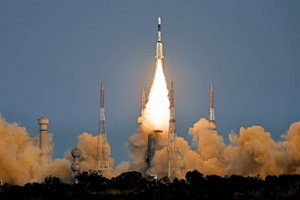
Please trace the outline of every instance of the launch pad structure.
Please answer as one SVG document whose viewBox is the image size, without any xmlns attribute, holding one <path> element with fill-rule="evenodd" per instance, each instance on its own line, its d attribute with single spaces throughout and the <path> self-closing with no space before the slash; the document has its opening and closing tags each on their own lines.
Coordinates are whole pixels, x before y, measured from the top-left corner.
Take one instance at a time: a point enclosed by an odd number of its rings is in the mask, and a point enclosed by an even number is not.
<svg viewBox="0 0 300 200">
<path fill-rule="evenodd" d="M 96 164 L 96 171 L 103 174 L 103 175 L 107 176 L 110 174 L 109 167 L 108 152 L 109 154 L 108 148 L 107 137 L 106 133 L 105 118 L 104 99 L 104 93 L 103 86 L 103 82 L 101 82 L 100 101 L 100 113 L 99 128 L 97 145 Z"/>
<path fill-rule="evenodd" d="M 148 135 L 148 150 L 147 165 L 148 169 L 152 167 L 153 167 L 152 162 L 154 156 L 156 151 L 158 150 L 158 134 L 163 132 L 161 131 L 163 130 L 154 130 L 154 132 L 153 133 Z"/>
<path fill-rule="evenodd" d="M 180 156 L 178 151 L 178 147 L 176 143 L 176 139 L 177 135 L 176 131 L 175 108 L 173 81 L 171 81 L 171 88 L 169 92 L 170 110 L 169 128 L 168 132 L 167 149 L 167 167 L 168 165 L 167 174 L 168 178 L 173 178 L 177 177 L 180 173 L 180 168 L 179 164 Z M 98 173 L 102 173 L 105 177 L 110 175 L 109 157 L 109 148 L 107 140 L 105 118 L 104 95 L 103 82 L 101 82 L 100 101 L 100 110 L 99 129 L 97 137 L 97 149 L 95 161 L 95 168 Z M 148 135 L 147 154 L 146 160 L 147 164 L 147 170 L 153 167 L 152 163 L 155 153 L 160 149 L 158 140 L 159 136 L 163 131 L 161 130 L 153 130 L 153 133 Z M 44 117 L 37 119 L 40 126 L 40 137 L 39 146 L 41 150 L 41 156 L 47 156 L 47 126 L 49 123 L 49 119 Z M 158 21 L 158 41 L 156 47 L 156 54 L 155 58 L 162 61 L 163 66 L 163 46 L 161 40 L 161 19 L 159 16 Z M 76 147 L 71 153 L 74 158 L 74 161 L 71 168 L 74 172 L 74 175 L 78 173 L 81 169 L 81 165 L 78 158 L 82 155 L 81 151 Z M 209 123 L 215 126 L 216 122 L 215 121 L 214 98 L 213 83 L 211 83 L 210 98 L 210 110 Z M 144 87 L 144 84 L 142 84 L 141 101 L 141 115 L 142 117 L 146 107 L 146 99 Z M 216 130 L 215 128 L 211 128 L 211 130 Z"/>
</svg>

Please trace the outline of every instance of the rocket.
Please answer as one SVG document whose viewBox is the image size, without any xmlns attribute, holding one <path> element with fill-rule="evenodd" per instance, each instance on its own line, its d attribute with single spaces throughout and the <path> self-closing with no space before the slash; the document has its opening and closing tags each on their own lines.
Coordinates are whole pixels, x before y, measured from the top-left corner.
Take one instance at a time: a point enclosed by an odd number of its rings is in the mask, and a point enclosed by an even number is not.
<svg viewBox="0 0 300 200">
<path fill-rule="evenodd" d="M 215 118 L 214 103 L 214 94 L 213 87 L 213 83 L 211 83 L 210 99 L 210 113 L 209 122 L 215 125 Z"/>
<path fill-rule="evenodd" d="M 156 47 L 156 54 L 155 58 L 160 59 L 164 58 L 163 53 L 163 46 L 161 40 L 161 19 L 162 18 L 158 17 L 158 41 Z"/>
</svg>

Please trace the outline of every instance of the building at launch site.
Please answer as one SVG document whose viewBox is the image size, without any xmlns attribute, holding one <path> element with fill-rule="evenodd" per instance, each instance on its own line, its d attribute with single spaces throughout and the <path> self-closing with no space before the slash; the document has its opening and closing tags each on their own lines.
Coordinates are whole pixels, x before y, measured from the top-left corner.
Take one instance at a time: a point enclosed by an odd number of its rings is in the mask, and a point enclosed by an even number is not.
<svg viewBox="0 0 300 200">
<path fill-rule="evenodd" d="M 41 150 L 41 155 L 46 157 L 48 154 L 48 148 L 47 143 L 48 145 L 47 136 L 47 130 L 48 132 L 47 126 L 49 123 L 49 119 L 44 117 L 43 115 L 42 117 L 38 119 L 38 123 L 40 126 L 39 131 L 40 129 L 39 142 L 39 147 Z"/>
<path fill-rule="evenodd" d="M 74 160 L 71 166 L 71 168 L 74 173 L 74 177 L 79 173 L 81 169 L 81 165 L 79 160 L 82 154 L 81 150 L 80 149 L 76 147 L 76 148 L 71 151 L 71 155 L 73 156 Z"/>
<path fill-rule="evenodd" d="M 108 146 L 107 139 L 106 131 L 105 118 L 104 96 L 103 82 L 101 82 L 100 101 L 100 117 L 99 124 L 98 139 L 97 144 L 96 163 L 96 171 L 103 174 L 105 176 L 109 176 L 110 174 L 110 169 L 108 156 L 109 156 Z"/>
<path fill-rule="evenodd" d="M 157 151 L 159 146 L 158 145 L 158 136 L 161 132 L 162 134 L 162 130 L 154 130 L 153 133 L 149 134 L 148 137 L 148 143 L 147 160 L 146 158 L 147 162 L 147 165 L 148 169 L 153 167 L 152 162 L 154 156 L 156 151 Z"/>
</svg>

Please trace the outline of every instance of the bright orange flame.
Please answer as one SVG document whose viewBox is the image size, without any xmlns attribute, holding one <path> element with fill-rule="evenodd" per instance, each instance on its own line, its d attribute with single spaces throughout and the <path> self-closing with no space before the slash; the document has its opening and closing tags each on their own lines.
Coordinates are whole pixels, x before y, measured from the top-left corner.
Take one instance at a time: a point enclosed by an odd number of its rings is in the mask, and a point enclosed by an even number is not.
<svg viewBox="0 0 300 200">
<path fill-rule="evenodd" d="M 147 101 L 146 107 L 144 111 L 143 116 L 145 118 L 144 122 L 146 122 L 147 129 L 156 130 L 168 131 L 170 114 L 169 108 L 170 104 L 168 96 L 168 92 L 167 85 L 164 73 L 161 59 L 158 59 L 157 62 L 156 69 L 153 81 L 148 98 L 148 103 Z"/>
</svg>

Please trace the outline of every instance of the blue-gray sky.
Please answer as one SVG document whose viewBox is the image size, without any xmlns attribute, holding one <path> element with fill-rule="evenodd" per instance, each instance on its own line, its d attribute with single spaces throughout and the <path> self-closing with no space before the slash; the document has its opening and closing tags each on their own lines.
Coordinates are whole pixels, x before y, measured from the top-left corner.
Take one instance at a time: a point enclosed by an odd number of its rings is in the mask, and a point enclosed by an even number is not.
<svg viewBox="0 0 300 200">
<path fill-rule="evenodd" d="M 164 63 L 167 82 L 174 81 L 177 134 L 185 138 L 192 145 L 192 139 L 187 130 L 202 117 L 209 118 L 209 98 L 210 82 L 214 83 L 217 132 L 229 143 L 228 136 L 232 130 L 237 134 L 240 128 L 259 124 L 269 132 L 275 141 L 281 140 L 280 136 L 284 134 L 292 123 L 300 120 L 300 6 L 299 0 L 279 1 L 89 1 L 0 1 L 0 113 L 9 122 L 17 122 L 28 130 L 31 137 L 39 135 L 37 119 L 44 115 L 50 119 L 49 132 L 53 134 L 55 143 L 53 158 L 62 158 L 65 152 L 76 146 L 78 136 L 85 132 L 97 136 L 99 119 L 99 98 L 100 84 L 104 81 L 107 137 L 112 149 L 112 156 L 116 161 L 115 166 L 122 161 L 128 161 L 126 142 L 132 134 L 138 132 L 137 119 L 140 113 L 140 96 L 142 83 L 145 83 L 146 94 L 149 93 L 155 66 L 155 48 L 157 40 L 157 18 L 162 17 L 162 40 L 164 47 Z"/>
</svg>

